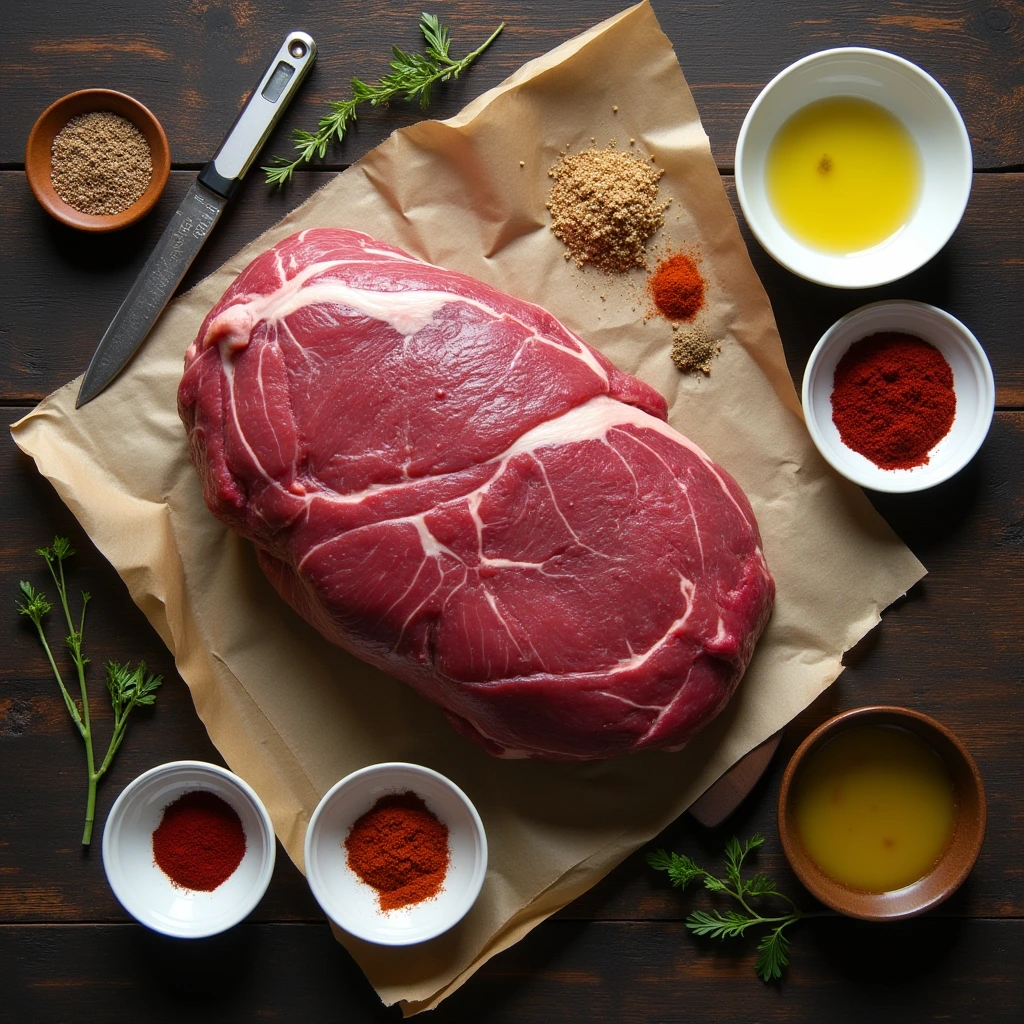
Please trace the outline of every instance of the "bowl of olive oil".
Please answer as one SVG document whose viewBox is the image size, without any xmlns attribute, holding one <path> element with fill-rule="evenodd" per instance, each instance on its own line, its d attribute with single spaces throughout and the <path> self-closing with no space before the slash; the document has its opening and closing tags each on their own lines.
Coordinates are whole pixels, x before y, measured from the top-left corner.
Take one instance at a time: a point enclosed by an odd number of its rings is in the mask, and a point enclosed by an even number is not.
<svg viewBox="0 0 1024 1024">
<path fill-rule="evenodd" d="M 914 916 L 940 904 L 964 882 L 980 851 L 986 827 L 986 800 L 980 773 L 966 748 L 950 731 L 927 715 L 900 707 L 872 706 L 841 713 L 814 731 L 797 750 L 784 774 L 779 800 L 779 829 L 785 853 L 800 881 L 823 903 L 847 915 L 869 920 L 889 920 Z"/>
<path fill-rule="evenodd" d="M 958 225 L 969 197 L 973 169 L 969 136 L 955 104 L 933 77 L 903 58 L 875 49 L 848 47 L 814 53 L 788 67 L 765 87 L 746 115 L 736 147 L 736 177 L 739 202 L 754 236 L 779 263 L 806 279 L 832 287 L 863 288 L 891 282 L 919 268 L 941 249 Z"/>
</svg>

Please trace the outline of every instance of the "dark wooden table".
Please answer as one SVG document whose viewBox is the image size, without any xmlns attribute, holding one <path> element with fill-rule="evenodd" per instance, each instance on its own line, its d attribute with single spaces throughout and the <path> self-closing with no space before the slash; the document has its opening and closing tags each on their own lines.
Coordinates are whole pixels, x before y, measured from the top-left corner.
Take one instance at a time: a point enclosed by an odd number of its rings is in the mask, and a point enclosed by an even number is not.
<svg viewBox="0 0 1024 1024">
<path fill-rule="evenodd" d="M 434 1014 L 432 1020 L 545 1021 L 1024 1020 L 1024 658 L 1024 3 L 1014 0 L 677 2 L 654 0 L 657 13 L 677 49 L 731 197 L 734 146 L 744 111 L 766 81 L 793 59 L 832 45 L 865 44 L 898 52 L 935 74 L 959 105 L 971 135 L 977 174 L 965 219 L 945 250 L 925 268 L 895 285 L 860 293 L 830 291 L 795 279 L 747 237 L 753 260 L 771 297 L 795 380 L 818 336 L 841 314 L 873 298 L 910 297 L 938 304 L 969 324 L 988 350 L 998 384 L 996 421 L 980 454 L 955 480 L 923 495 L 871 499 L 931 572 L 847 658 L 847 669 L 834 686 L 788 728 L 779 756 L 756 790 L 724 826 L 707 832 L 684 815 L 657 842 L 714 861 L 729 835 L 761 831 L 768 839 L 759 863 L 791 892 L 800 891 L 780 852 L 774 802 L 784 761 L 811 728 L 838 710 L 866 703 L 897 703 L 932 713 L 964 738 L 985 776 L 990 824 L 982 856 L 965 886 L 939 910 L 915 921 L 883 926 L 825 917 L 794 930 L 793 964 L 783 985 L 766 988 L 752 974 L 752 943 L 717 944 L 690 937 L 682 921 L 699 896 L 674 892 L 635 855 L 586 895 L 488 965 Z M 386 43 L 416 46 L 419 4 L 345 0 L 165 0 L 6 0 L 0 128 L 0 406 L 8 424 L 80 371 L 177 202 L 230 123 L 238 102 L 287 28 L 304 27 L 320 42 L 319 64 L 267 150 L 284 153 L 292 127 L 310 127 L 353 74 L 372 79 L 386 70 Z M 78 844 L 84 800 L 82 749 L 32 635 L 13 610 L 17 580 L 44 580 L 32 550 L 62 532 L 79 548 L 72 579 L 95 595 L 86 643 L 96 659 L 145 659 L 168 678 L 156 709 L 135 713 L 124 748 L 100 790 L 96 838 L 115 795 L 135 774 L 177 757 L 219 760 L 164 647 L 69 513 L 9 439 L 2 445 L 0 681 L 0 1019 L 13 1021 L 393 1020 L 325 924 L 299 872 L 281 855 L 269 893 L 247 923 L 216 939 L 191 944 L 164 939 L 131 922 L 106 887 L 98 842 L 85 854 Z M 170 183 L 154 214 L 114 237 L 87 237 L 56 224 L 35 204 L 21 169 L 28 127 L 43 108 L 66 92 L 93 85 L 121 89 L 149 105 L 167 129 L 175 164 Z M 456 51 L 483 38 L 502 17 L 508 30 L 467 78 L 440 91 L 432 113 L 443 118 L 532 58 L 619 9 L 622 0 L 506 0 L 432 5 L 453 27 Z M 283 193 L 270 193 L 255 173 L 195 264 L 185 285 L 198 281 L 353 159 L 420 114 L 402 103 L 366 114 L 347 142 Z M 110 722 L 97 672 L 93 684 L 97 731 L 105 738 Z"/>
</svg>

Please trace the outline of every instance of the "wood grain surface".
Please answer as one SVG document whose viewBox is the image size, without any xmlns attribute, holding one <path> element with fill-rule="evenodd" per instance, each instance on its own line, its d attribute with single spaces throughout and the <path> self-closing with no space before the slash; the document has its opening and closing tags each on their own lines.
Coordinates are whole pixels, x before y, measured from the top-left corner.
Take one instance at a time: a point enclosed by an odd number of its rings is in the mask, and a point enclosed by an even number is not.
<svg viewBox="0 0 1024 1024">
<path fill-rule="evenodd" d="M 837 710 L 884 701 L 926 710 L 961 735 L 981 767 L 989 799 L 989 831 L 980 861 L 964 887 L 936 912 L 916 921 L 878 927 L 827 915 L 795 930 L 792 966 L 782 986 L 765 987 L 752 975 L 753 943 L 715 943 L 690 937 L 682 921 L 709 897 L 673 890 L 636 855 L 512 949 L 494 959 L 429 1019 L 437 1021 L 961 1021 L 1013 1021 L 1024 1015 L 1024 792 L 1021 749 L 1024 697 L 1024 2 L 888 2 L 873 0 L 682 3 L 653 0 L 696 98 L 729 194 L 735 140 L 746 108 L 767 80 L 798 56 L 829 46 L 860 43 L 897 51 L 936 75 L 961 108 L 971 136 L 977 174 L 965 219 L 944 252 L 911 277 L 881 289 L 841 293 L 799 281 L 772 261 L 741 226 L 775 311 L 795 382 L 817 337 L 839 316 L 865 301 L 898 295 L 933 302 L 965 320 L 985 346 L 995 369 L 998 409 L 991 433 L 977 458 L 955 480 L 919 496 L 868 495 L 930 572 L 851 653 L 839 681 L 786 729 L 778 754 L 747 800 L 721 826 L 706 829 L 684 816 L 654 842 L 714 864 L 730 834 L 767 836 L 757 864 L 811 908 L 780 852 L 774 806 L 784 762 L 809 731 Z M 6 55 L 0 70 L 0 418 L 9 425 L 52 389 L 83 371 L 97 340 L 198 167 L 208 159 L 279 36 L 294 26 L 312 32 L 321 47 L 319 64 L 267 151 L 284 152 L 291 128 L 312 126 L 352 73 L 370 79 L 386 70 L 386 43 L 415 46 L 419 5 L 345 0 L 172 0 L 159 6 L 128 0 L 8 0 L 3 11 Z M 167 679 L 156 707 L 134 713 L 125 745 L 99 791 L 97 836 L 114 797 L 133 776 L 159 762 L 188 756 L 220 762 L 168 653 L 51 488 L 7 439 L 0 455 L 0 652 L 0 1021 L 395 1021 L 333 938 L 300 875 L 282 852 L 268 894 L 245 926 L 198 944 L 163 939 L 132 923 L 108 890 L 96 842 L 87 854 L 78 846 L 85 794 L 82 750 L 32 634 L 12 610 L 18 579 L 45 580 L 33 549 L 61 532 L 78 547 L 71 583 L 95 594 L 86 644 L 96 659 L 144 659 Z M 167 129 L 176 170 L 157 210 L 140 225 L 113 236 L 89 238 L 56 224 L 33 202 L 20 164 L 32 120 L 56 97 L 87 85 L 124 89 L 151 107 Z M 473 45 L 504 18 L 509 28 L 468 76 L 442 90 L 430 113 L 443 118 L 535 56 L 621 8 L 622 0 L 512 0 L 500 5 L 473 1 L 432 6 L 452 26 L 456 52 Z M 270 192 L 254 176 L 224 218 L 183 284 L 188 288 L 325 182 L 325 176 L 421 114 L 399 103 L 366 113 L 349 140 L 283 192 Z M 96 730 L 105 740 L 111 716 L 94 692 Z"/>
</svg>

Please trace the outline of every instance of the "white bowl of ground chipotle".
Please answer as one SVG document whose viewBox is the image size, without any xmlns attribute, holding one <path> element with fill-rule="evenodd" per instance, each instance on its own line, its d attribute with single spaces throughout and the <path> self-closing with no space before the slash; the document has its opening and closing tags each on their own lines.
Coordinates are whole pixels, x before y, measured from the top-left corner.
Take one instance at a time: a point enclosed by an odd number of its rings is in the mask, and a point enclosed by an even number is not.
<svg viewBox="0 0 1024 1024">
<path fill-rule="evenodd" d="M 458 786 L 434 770 L 412 763 L 390 762 L 365 767 L 343 778 L 324 795 L 310 820 L 305 839 L 305 869 L 310 888 L 324 912 L 344 930 L 363 940 L 384 945 L 410 945 L 438 937 L 459 922 L 472 907 L 481 889 L 487 866 L 487 842 L 482 822 L 472 802 Z"/>
<path fill-rule="evenodd" d="M 244 919 L 257 905 L 269 885 L 275 862 L 276 843 L 271 820 L 260 798 L 248 784 L 227 769 L 202 761 L 177 761 L 158 766 L 140 775 L 121 792 L 108 815 L 102 842 L 103 861 L 109 884 L 123 908 L 139 922 L 162 934 L 183 938 L 201 938 L 221 933 Z"/>
<path fill-rule="evenodd" d="M 843 476 L 864 487 L 883 492 L 908 493 L 936 486 L 959 472 L 975 456 L 990 428 L 996 404 L 992 369 L 979 341 L 959 320 L 937 307 L 911 300 L 890 300 L 867 304 L 841 318 L 821 337 L 807 364 L 802 385 L 802 402 L 809 433 L 822 456 Z"/>
</svg>

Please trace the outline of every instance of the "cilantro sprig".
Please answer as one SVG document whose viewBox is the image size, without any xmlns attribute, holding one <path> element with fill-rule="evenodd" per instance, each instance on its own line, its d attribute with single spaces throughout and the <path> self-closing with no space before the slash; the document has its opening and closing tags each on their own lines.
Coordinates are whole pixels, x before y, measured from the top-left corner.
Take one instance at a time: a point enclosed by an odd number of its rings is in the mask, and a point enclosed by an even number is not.
<svg viewBox="0 0 1024 1024">
<path fill-rule="evenodd" d="M 20 581 L 21 597 L 17 605 L 19 613 L 30 619 L 36 630 L 66 707 L 85 744 L 88 782 L 86 813 L 82 844 L 88 846 L 91 841 L 95 812 L 97 784 L 108 769 L 124 738 L 129 714 L 137 706 L 152 705 L 163 677 L 148 673 L 145 662 L 140 661 L 135 668 L 112 661 L 105 663 L 106 682 L 114 715 L 114 729 L 103 759 L 97 769 L 94 753 L 92 728 L 85 670 L 90 660 L 82 653 L 86 608 L 91 598 L 88 592 L 81 592 L 81 611 L 76 624 L 72 616 L 65 579 L 64 562 L 76 553 L 67 538 L 56 537 L 50 547 L 37 549 L 36 553 L 45 560 L 56 589 L 68 632 L 64 640 L 76 672 L 80 693 L 80 703 L 75 701 L 66 686 L 45 633 L 44 620 L 53 608 L 46 596 L 26 581 Z"/>
<path fill-rule="evenodd" d="M 673 886 L 684 889 L 692 882 L 700 880 L 707 891 L 728 896 L 736 900 L 741 909 L 692 911 L 686 919 L 687 929 L 697 936 L 723 939 L 743 937 L 749 929 L 767 926 L 769 930 L 762 936 L 757 948 L 755 971 L 764 982 L 778 981 L 788 963 L 789 943 L 785 930 L 798 921 L 820 915 L 800 911 L 790 898 L 778 891 L 776 884 L 760 872 L 744 879 L 742 870 L 745 858 L 764 843 L 763 837 L 756 833 L 742 844 L 734 837 L 728 841 L 724 854 L 725 866 L 724 877 L 715 876 L 695 863 L 689 856 L 659 849 L 647 855 L 649 866 L 667 873 Z M 789 910 L 784 913 L 767 916 L 751 906 L 751 900 L 776 899 L 788 904 Z"/>
<path fill-rule="evenodd" d="M 418 98 L 421 109 L 426 109 L 430 102 L 432 87 L 437 83 L 457 79 L 491 44 L 506 26 L 504 22 L 475 50 L 461 58 L 453 58 L 450 53 L 451 40 L 449 30 L 435 15 L 422 13 L 419 27 L 424 38 L 425 52 L 407 52 L 394 45 L 392 49 L 391 72 L 372 85 L 354 77 L 350 81 L 352 95 L 350 99 L 329 103 L 330 111 L 320 119 L 316 133 L 298 129 L 293 134 L 294 147 L 300 154 L 294 160 L 275 155 L 272 164 L 261 168 L 266 174 L 267 184 L 280 186 L 289 181 L 298 166 L 315 158 L 324 159 L 329 143 L 342 140 L 348 128 L 357 118 L 357 109 L 361 104 L 382 105 L 397 97 L 410 101 Z"/>
</svg>

